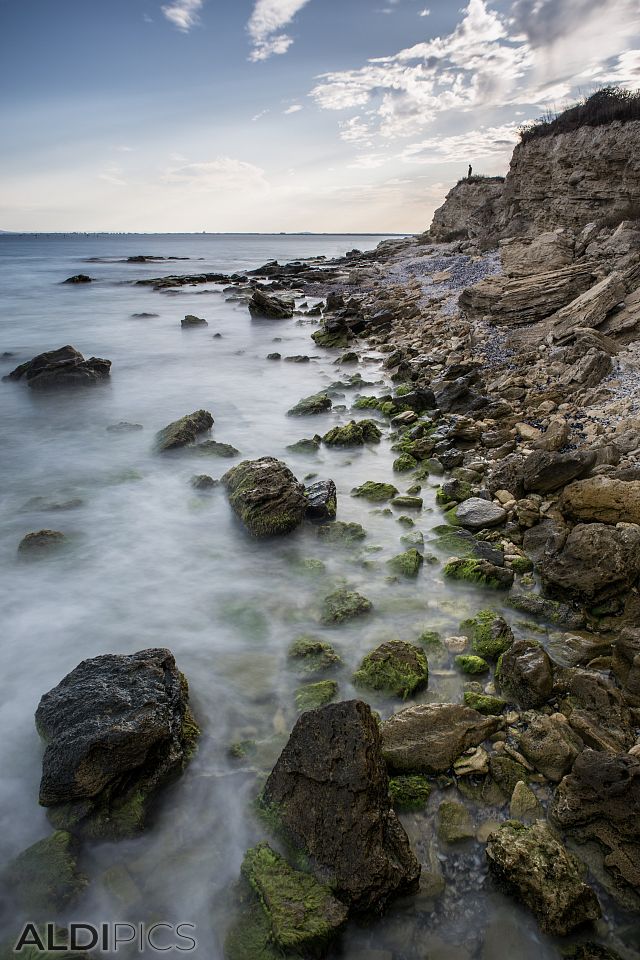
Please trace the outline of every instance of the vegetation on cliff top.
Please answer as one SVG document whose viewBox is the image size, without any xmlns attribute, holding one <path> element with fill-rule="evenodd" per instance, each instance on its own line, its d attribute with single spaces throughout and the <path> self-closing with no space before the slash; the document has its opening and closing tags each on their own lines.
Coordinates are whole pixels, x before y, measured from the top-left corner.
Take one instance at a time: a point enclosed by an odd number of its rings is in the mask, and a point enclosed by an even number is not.
<svg viewBox="0 0 640 960">
<path fill-rule="evenodd" d="M 616 86 L 606 86 L 576 104 L 559 113 L 550 112 L 537 120 L 523 126 L 520 130 L 521 143 L 526 143 L 534 139 L 571 132 L 586 126 L 597 127 L 617 121 L 624 123 L 640 119 L 640 90 L 632 91 Z"/>
</svg>

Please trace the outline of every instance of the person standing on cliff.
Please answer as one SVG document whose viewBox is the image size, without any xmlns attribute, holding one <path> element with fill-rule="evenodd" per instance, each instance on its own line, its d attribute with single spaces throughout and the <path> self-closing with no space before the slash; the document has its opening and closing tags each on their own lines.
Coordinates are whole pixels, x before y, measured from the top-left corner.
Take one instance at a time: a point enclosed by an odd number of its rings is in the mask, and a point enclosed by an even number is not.
<svg viewBox="0 0 640 960">
<path fill-rule="evenodd" d="M 470 179 L 472 175 L 472 165 L 470 164 L 468 168 L 468 179 Z"/>
</svg>

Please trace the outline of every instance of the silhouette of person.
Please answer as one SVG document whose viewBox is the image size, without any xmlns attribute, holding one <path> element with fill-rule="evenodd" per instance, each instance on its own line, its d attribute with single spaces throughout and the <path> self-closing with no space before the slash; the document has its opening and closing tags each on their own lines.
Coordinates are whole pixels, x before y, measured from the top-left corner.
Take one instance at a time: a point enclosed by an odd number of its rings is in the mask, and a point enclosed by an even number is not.
<svg viewBox="0 0 640 960">
<path fill-rule="evenodd" d="M 468 178 L 471 178 L 472 174 L 472 165 L 470 164 L 468 168 Z"/>
</svg>

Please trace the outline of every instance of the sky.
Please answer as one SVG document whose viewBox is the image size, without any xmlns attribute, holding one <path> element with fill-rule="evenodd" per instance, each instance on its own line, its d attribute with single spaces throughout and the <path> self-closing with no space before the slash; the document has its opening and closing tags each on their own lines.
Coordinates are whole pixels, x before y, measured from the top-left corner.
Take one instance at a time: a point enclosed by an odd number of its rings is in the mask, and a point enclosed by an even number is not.
<svg viewBox="0 0 640 960">
<path fill-rule="evenodd" d="M 505 174 L 520 125 L 551 110 L 557 110 L 608 82 L 640 88 L 640 2 L 634 0 L 366 0 L 0 0 L 0 229 L 20 231 L 261 232 L 418 232 L 426 229 L 449 188 L 473 166 L 475 173 Z"/>
</svg>

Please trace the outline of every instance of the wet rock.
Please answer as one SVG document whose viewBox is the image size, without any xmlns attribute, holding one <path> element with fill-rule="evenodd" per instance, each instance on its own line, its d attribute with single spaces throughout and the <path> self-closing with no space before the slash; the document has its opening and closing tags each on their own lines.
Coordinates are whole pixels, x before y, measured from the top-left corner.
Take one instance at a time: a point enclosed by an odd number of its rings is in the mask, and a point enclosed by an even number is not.
<svg viewBox="0 0 640 960">
<path fill-rule="evenodd" d="M 476 675 L 489 672 L 490 668 L 488 663 L 481 657 L 473 655 L 460 655 L 455 658 L 456 666 L 464 673 L 470 675 Z"/>
<path fill-rule="evenodd" d="M 484 716 L 498 716 L 503 712 L 507 705 L 507 701 L 500 697 L 471 690 L 466 690 L 463 697 L 465 705 L 473 709 Z"/>
<path fill-rule="evenodd" d="M 525 531 L 523 537 L 523 550 L 533 563 L 537 564 L 541 562 L 547 553 L 553 553 L 562 549 L 568 534 L 568 528 L 554 519 L 548 518 L 536 524 Z"/>
<path fill-rule="evenodd" d="M 240 451 L 232 445 L 213 440 L 207 440 L 195 445 L 193 452 L 203 456 L 213 456 L 227 459 L 240 456 Z"/>
<path fill-rule="evenodd" d="M 331 409 L 332 405 L 332 401 L 329 396 L 323 393 L 319 393 L 302 399 L 292 408 L 287 413 L 288 416 L 304 416 L 317 415 Z"/>
<path fill-rule="evenodd" d="M 2 873 L 2 881 L 7 892 L 33 919 L 52 910 L 59 911 L 64 909 L 82 893 L 88 882 L 79 870 L 77 862 L 78 843 L 67 831 L 60 830 L 32 845 L 12 860 Z"/>
<path fill-rule="evenodd" d="M 595 892 L 584 882 L 587 870 L 583 863 L 566 849 L 554 835 L 544 821 L 539 821 L 528 827 L 516 821 L 508 821 L 489 837 L 486 852 L 490 870 L 498 884 L 526 905 L 534 914 L 543 932 L 553 935 L 564 936 L 585 923 L 597 920 L 602 915 Z"/>
<path fill-rule="evenodd" d="M 499 684 L 501 689 L 522 708 L 529 709 L 541 706 L 550 698 L 553 692 L 553 671 L 550 659 L 542 645 L 532 640 L 520 640 L 514 642 L 501 657 L 499 671 Z"/>
<path fill-rule="evenodd" d="M 221 481 L 228 491 L 229 501 L 235 513 L 253 536 L 260 537 L 288 534 L 302 523 L 307 509 L 307 500 L 304 487 L 283 462 L 271 457 L 250 461 L 244 461 L 224 474 Z"/>
<path fill-rule="evenodd" d="M 423 556 L 416 548 L 411 548 L 406 551 L 390 559 L 387 563 L 390 570 L 397 575 L 409 578 L 413 578 L 417 577 L 423 562 Z"/>
<path fill-rule="evenodd" d="M 635 744 L 635 738 L 631 716 L 620 689 L 609 677 L 596 671 L 574 668 L 557 671 L 555 688 L 557 693 L 566 695 L 566 710 L 568 714 L 569 724 L 586 745 L 595 749 L 615 752 L 628 750 Z"/>
<path fill-rule="evenodd" d="M 106 427 L 107 432 L 116 433 L 126 433 L 135 432 L 144 429 L 142 424 L 120 421 L 119 423 L 113 424 Z"/>
<path fill-rule="evenodd" d="M 464 559 L 471 558 L 485 560 L 496 566 L 504 566 L 504 556 L 502 550 L 489 543 L 478 539 L 469 531 L 456 528 L 446 523 L 432 528 L 435 538 L 428 543 L 452 556 Z"/>
<path fill-rule="evenodd" d="M 392 771 L 402 773 L 443 773 L 450 769 L 455 761 L 465 750 L 480 744 L 503 726 L 505 721 L 497 717 L 484 717 L 476 711 L 460 704 L 422 704 L 409 707 L 395 714 L 382 724 L 381 730 L 384 758 Z"/>
<path fill-rule="evenodd" d="M 596 455 L 594 451 L 574 452 L 563 454 L 539 450 L 531 454 L 524 463 L 522 470 L 524 489 L 529 492 L 534 492 L 542 494 L 550 493 L 587 474 L 596 463 Z"/>
<path fill-rule="evenodd" d="M 459 504 L 454 510 L 455 520 L 463 527 L 472 531 L 498 526 L 505 522 L 507 518 L 506 510 L 493 502 L 476 497 L 472 497 Z"/>
<path fill-rule="evenodd" d="M 563 491 L 559 506 L 562 513 L 576 520 L 614 524 L 621 522 L 627 523 L 640 524 L 640 481 L 628 481 L 618 480 L 603 476 L 598 476 L 570 484 Z"/>
<path fill-rule="evenodd" d="M 507 651 L 514 640 L 513 632 L 505 620 L 491 609 L 482 610 L 474 617 L 461 622 L 461 631 L 471 639 L 473 652 L 479 657 L 495 660 Z"/>
<path fill-rule="evenodd" d="M 637 580 L 640 573 L 640 525 L 629 525 L 616 528 L 602 524 L 579 524 L 571 530 L 562 548 L 557 553 L 545 556 L 538 567 L 545 590 L 549 594 L 593 604 L 598 603 L 627 591 Z"/>
<path fill-rule="evenodd" d="M 583 614 L 566 604 L 531 594 L 511 594 L 506 601 L 507 605 L 521 612 L 537 617 L 554 624 L 559 624 L 574 629 L 579 629 L 585 626 L 585 618 Z"/>
<path fill-rule="evenodd" d="M 390 693 L 405 699 L 428 684 L 428 670 L 427 657 L 419 647 L 400 640 L 393 640 L 384 643 L 365 656 L 359 668 L 353 675 L 354 686 Z"/>
<path fill-rule="evenodd" d="M 396 810 L 403 812 L 420 810 L 425 807 L 432 791 L 432 787 L 428 779 L 421 775 L 401 775 L 389 778 L 389 794 L 392 806 Z"/>
<path fill-rule="evenodd" d="M 410 495 L 400 495 L 392 498 L 391 505 L 400 509 L 417 510 L 421 510 L 423 506 L 423 500 L 421 497 Z"/>
<path fill-rule="evenodd" d="M 329 703 L 336 698 L 338 691 L 338 683 L 334 680 L 324 680 L 306 684 L 296 690 L 295 698 L 296 708 L 300 712 L 316 709 Z"/>
<path fill-rule="evenodd" d="M 557 782 L 570 770 L 575 759 L 584 747 L 582 740 L 570 727 L 566 720 L 528 712 L 523 718 L 527 725 L 524 731 L 519 738 L 519 748 L 523 756 L 541 773 L 550 780 Z"/>
<path fill-rule="evenodd" d="M 515 786 L 511 798 L 509 808 L 509 813 L 511 818 L 520 821 L 524 823 L 543 818 L 544 812 L 542 806 L 534 793 L 523 780 L 519 780 Z"/>
<path fill-rule="evenodd" d="M 360 446 L 370 443 L 380 443 L 382 432 L 373 420 L 366 419 L 352 422 L 343 426 L 336 426 L 323 436 L 323 441 L 327 446 L 346 447 Z"/>
<path fill-rule="evenodd" d="M 321 526 L 317 528 L 317 534 L 324 542 L 348 545 L 352 545 L 357 543 L 366 538 L 366 530 L 359 524 L 354 522 L 334 521 L 333 523 Z"/>
<path fill-rule="evenodd" d="M 412 853 L 405 833 L 390 806 L 387 774 L 381 754 L 379 729 L 368 706 L 361 701 L 346 701 L 303 714 L 296 723 L 289 740 L 264 788 L 263 803 L 274 812 L 287 835 L 311 860 L 312 868 L 329 881 L 333 892 L 358 912 L 382 908 L 393 895 L 415 889 L 421 869 Z"/>
<path fill-rule="evenodd" d="M 493 780 L 507 798 L 511 798 L 518 781 L 526 781 L 527 777 L 527 770 L 525 766 L 512 758 L 503 754 L 495 753 L 490 755 L 489 762 L 490 774 Z"/>
<path fill-rule="evenodd" d="M 253 318 L 259 319 L 263 318 L 276 319 L 288 319 L 293 317 L 294 312 L 291 304 L 275 296 L 270 296 L 258 289 L 253 292 L 252 297 L 248 304 L 250 313 Z"/>
<path fill-rule="evenodd" d="M 554 664 L 564 667 L 572 667 L 586 665 L 591 661 L 600 657 L 610 657 L 612 650 L 611 640 L 592 634 L 581 635 L 565 633 L 560 636 L 551 638 L 547 645 L 547 650 Z"/>
<path fill-rule="evenodd" d="M 304 488 L 307 501 L 306 517 L 318 521 L 330 521 L 335 520 L 337 509 L 337 492 L 334 480 L 318 481 Z"/>
<path fill-rule="evenodd" d="M 48 554 L 58 549 L 64 545 L 67 540 L 66 536 L 62 532 L 52 530 L 44 529 L 39 531 L 29 533 L 21 540 L 18 547 L 18 551 L 21 556 L 27 558 L 34 558 Z"/>
<path fill-rule="evenodd" d="M 604 866 L 612 882 L 621 895 L 632 892 L 637 896 L 640 892 L 640 760 L 628 754 L 610 754 L 587 749 L 577 757 L 570 774 L 564 778 L 557 788 L 549 814 L 555 823 L 581 842 L 596 841 L 604 853 Z M 635 910 L 639 902 L 635 899 Z"/>
<path fill-rule="evenodd" d="M 310 636 L 301 636 L 295 640 L 289 648 L 288 653 L 289 659 L 295 663 L 301 673 L 312 675 L 326 671 L 341 663 L 341 659 L 329 643 L 318 638 Z"/>
<path fill-rule="evenodd" d="M 284 358 L 286 362 L 297 363 L 306 363 L 310 362 L 311 358 L 306 355 L 292 355 Z"/>
<path fill-rule="evenodd" d="M 282 359 L 282 354 L 276 351 L 277 352 L 272 352 L 268 354 L 267 353 L 266 359 L 272 361 L 277 361 Z"/>
<path fill-rule="evenodd" d="M 40 789 L 40 803 L 48 808 L 49 819 L 57 827 L 88 838 L 114 839 L 135 834 L 144 827 L 151 803 L 160 788 L 181 773 L 193 753 L 199 732 L 189 708 L 187 684 L 168 649 L 148 649 L 132 655 L 106 655 L 84 661 L 42 698 L 36 712 L 36 726 L 46 745 Z"/>
<path fill-rule="evenodd" d="M 181 327 L 185 329 L 206 326 L 208 326 L 208 323 L 206 319 L 198 317 L 192 314 L 188 314 L 182 319 L 181 323 Z"/>
<path fill-rule="evenodd" d="M 194 443 L 199 435 L 210 430 L 214 422 L 212 415 L 207 410 L 198 410 L 171 423 L 157 433 L 155 438 L 156 450 L 161 453 L 181 448 Z"/>
<path fill-rule="evenodd" d="M 88 283 L 93 282 L 93 278 L 87 275 L 83 274 L 78 274 L 69 277 L 62 283 L 69 284 L 84 284 Z"/>
<path fill-rule="evenodd" d="M 371 611 L 373 605 L 370 600 L 360 594 L 345 587 L 337 589 L 323 599 L 321 619 L 324 624 L 338 624 L 363 615 Z"/>
<path fill-rule="evenodd" d="M 359 497 L 375 503 L 388 501 L 395 497 L 399 492 L 396 487 L 391 484 L 371 481 L 367 481 L 351 491 L 351 495 L 355 497 Z"/>
<path fill-rule="evenodd" d="M 469 811 L 463 804 L 455 801 L 443 801 L 440 805 L 438 811 L 438 825 L 437 829 L 438 837 L 443 842 L 451 844 L 474 838 L 475 832 Z"/>
<path fill-rule="evenodd" d="M 460 580 L 496 589 L 508 589 L 513 585 L 514 577 L 514 571 L 497 566 L 485 560 L 453 558 L 445 566 L 443 572 L 445 576 L 451 579 Z"/>
<path fill-rule="evenodd" d="M 29 387 L 36 389 L 48 389 L 71 386 L 93 385 L 105 381 L 110 375 L 111 361 L 95 357 L 87 359 L 72 346 L 69 345 L 38 355 L 31 360 L 18 366 L 3 379 L 18 380 L 24 376 Z"/>
<path fill-rule="evenodd" d="M 200 475 L 195 475 L 191 477 L 190 483 L 192 488 L 198 491 L 208 491 L 214 488 L 220 484 L 220 481 L 214 479 L 208 475 L 204 474 Z"/>
</svg>

